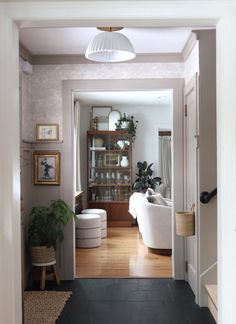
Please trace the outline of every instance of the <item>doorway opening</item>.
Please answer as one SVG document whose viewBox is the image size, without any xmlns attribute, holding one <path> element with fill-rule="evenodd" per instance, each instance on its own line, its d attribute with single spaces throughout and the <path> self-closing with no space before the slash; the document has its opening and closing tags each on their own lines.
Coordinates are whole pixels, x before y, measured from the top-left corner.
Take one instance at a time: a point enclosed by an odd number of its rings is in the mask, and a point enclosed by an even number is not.
<svg viewBox="0 0 236 324">
<path fill-rule="evenodd" d="M 75 132 L 80 139 L 79 160 L 79 179 L 75 175 L 76 182 L 81 184 L 77 191 L 82 190 L 83 194 L 82 205 L 83 209 L 102 209 L 106 211 L 107 215 L 106 229 L 107 233 L 95 248 L 88 246 L 92 242 L 84 239 L 84 231 L 76 224 L 76 276 L 80 278 L 103 278 L 172 277 L 172 262 L 171 258 L 172 244 L 172 232 L 171 227 L 172 207 L 171 192 L 172 188 L 171 145 L 165 141 L 167 133 L 162 131 L 172 130 L 172 107 L 173 97 L 172 90 L 163 89 L 148 91 L 74 91 L 73 95 L 76 109 L 75 117 L 80 116 L 79 133 Z M 115 131 L 114 125 L 124 114 L 138 121 L 134 139 L 125 136 L 125 131 Z M 146 180 L 139 189 L 135 190 L 134 184 L 139 175 L 137 165 L 147 163 L 146 168 L 150 170 L 149 184 Z M 94 115 L 101 112 L 108 115 L 100 117 L 98 126 L 93 124 Z M 164 197 L 162 206 L 150 199 L 156 199 L 160 196 Z M 112 111 L 117 113 L 116 121 L 112 120 L 108 116 Z M 146 186 L 150 188 L 150 197 L 145 197 Z M 121 164 L 124 156 L 128 159 L 126 165 Z M 155 182 L 155 177 L 161 177 L 160 182 Z M 77 163 L 74 170 L 78 170 Z"/>
</svg>

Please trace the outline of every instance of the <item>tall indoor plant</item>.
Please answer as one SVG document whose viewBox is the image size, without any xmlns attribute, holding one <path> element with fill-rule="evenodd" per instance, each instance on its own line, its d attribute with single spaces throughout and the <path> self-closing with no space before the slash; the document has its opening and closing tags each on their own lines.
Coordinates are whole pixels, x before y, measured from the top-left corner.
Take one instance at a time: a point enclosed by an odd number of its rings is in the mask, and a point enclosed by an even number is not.
<svg viewBox="0 0 236 324">
<path fill-rule="evenodd" d="M 50 262 L 55 260 L 55 252 L 57 243 L 62 241 L 64 237 L 63 231 L 62 227 L 68 223 L 70 219 L 75 217 L 75 214 L 63 200 L 59 199 L 58 200 L 52 201 L 49 207 L 39 206 L 33 207 L 30 213 L 29 217 L 28 236 L 30 248 L 31 258 L 33 263 L 43 263 Z"/>
<path fill-rule="evenodd" d="M 135 181 L 132 188 L 133 188 L 133 191 L 138 192 L 147 192 L 145 191 L 149 188 L 155 189 L 157 184 L 161 185 L 161 178 L 159 177 L 153 177 L 153 172 L 152 167 L 153 163 L 152 162 L 149 166 L 146 160 L 145 162 L 139 162 L 137 163 L 138 173 L 135 174 L 139 177 L 135 180 Z"/>
</svg>

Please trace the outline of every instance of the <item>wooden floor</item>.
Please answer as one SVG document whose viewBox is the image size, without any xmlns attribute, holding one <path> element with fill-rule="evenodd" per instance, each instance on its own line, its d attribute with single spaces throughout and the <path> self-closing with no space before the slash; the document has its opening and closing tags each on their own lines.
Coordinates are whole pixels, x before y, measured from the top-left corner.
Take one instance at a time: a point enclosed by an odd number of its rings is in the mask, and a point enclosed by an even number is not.
<svg viewBox="0 0 236 324">
<path fill-rule="evenodd" d="M 77 262 L 76 269 L 77 277 L 82 278 L 170 278 L 172 275 L 171 256 L 162 256 L 152 253 L 143 243 L 137 227 L 123 228 L 114 227 L 112 228 L 108 228 L 108 237 L 102 240 L 102 244 L 99 248 L 85 249 L 76 249 L 76 258 Z"/>
</svg>

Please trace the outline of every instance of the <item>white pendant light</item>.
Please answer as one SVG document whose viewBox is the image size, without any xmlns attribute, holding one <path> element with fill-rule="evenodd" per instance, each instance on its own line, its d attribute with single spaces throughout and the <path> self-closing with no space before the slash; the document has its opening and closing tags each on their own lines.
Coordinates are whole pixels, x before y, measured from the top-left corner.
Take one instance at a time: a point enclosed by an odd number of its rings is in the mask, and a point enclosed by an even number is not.
<svg viewBox="0 0 236 324">
<path fill-rule="evenodd" d="M 123 29 L 120 27 L 107 29 L 106 27 L 102 27 L 98 29 L 104 30 L 108 30 L 110 31 L 105 31 L 95 36 L 90 43 L 86 51 L 85 56 L 87 59 L 98 62 L 120 62 L 129 60 L 134 59 L 136 55 L 133 46 L 129 40 L 126 36 L 118 32 L 113 32 L 113 30 L 118 30 Z"/>
</svg>

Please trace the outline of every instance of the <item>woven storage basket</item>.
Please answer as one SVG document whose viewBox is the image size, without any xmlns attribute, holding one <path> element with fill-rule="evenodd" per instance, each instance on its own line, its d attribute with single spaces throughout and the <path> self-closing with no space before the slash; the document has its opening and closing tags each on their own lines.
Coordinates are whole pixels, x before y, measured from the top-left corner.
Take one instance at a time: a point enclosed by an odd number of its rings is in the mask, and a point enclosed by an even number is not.
<svg viewBox="0 0 236 324">
<path fill-rule="evenodd" d="M 33 263 L 47 263 L 51 262 L 55 260 L 55 251 L 53 247 L 41 246 L 30 247 L 31 261 Z"/>
<path fill-rule="evenodd" d="M 194 211 L 191 211 L 187 212 L 176 212 L 176 234 L 180 236 L 191 236 L 195 235 L 195 230 Z"/>
</svg>

